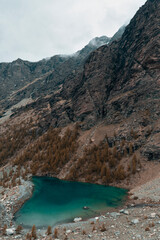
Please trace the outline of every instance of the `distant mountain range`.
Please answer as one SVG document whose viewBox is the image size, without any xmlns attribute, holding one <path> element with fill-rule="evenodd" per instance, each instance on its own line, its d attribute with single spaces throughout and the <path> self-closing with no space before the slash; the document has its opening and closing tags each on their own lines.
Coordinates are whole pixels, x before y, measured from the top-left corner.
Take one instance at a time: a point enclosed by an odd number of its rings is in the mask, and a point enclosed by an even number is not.
<svg viewBox="0 0 160 240">
<path fill-rule="evenodd" d="M 101 37 L 97 37 L 93 39 L 81 50 L 71 55 L 63 55 L 65 56 L 57 55 L 52 57 L 48 59 L 44 59 L 38 62 L 31 62 L 18 59 L 10 63 L 0 63 L 0 81 L 1 85 L 0 92 L 0 108 L 1 116 L 5 109 L 10 107 L 24 98 L 28 98 L 30 97 L 34 99 L 38 98 L 42 95 L 49 94 L 53 92 L 57 86 L 63 83 L 68 76 L 82 71 L 85 61 L 91 52 L 97 48 L 103 45 L 108 44 L 113 40 L 105 36 Z M 120 29 L 120 36 L 117 32 L 119 38 L 122 33 Z M 10 98 L 11 95 L 14 98 Z"/>
</svg>

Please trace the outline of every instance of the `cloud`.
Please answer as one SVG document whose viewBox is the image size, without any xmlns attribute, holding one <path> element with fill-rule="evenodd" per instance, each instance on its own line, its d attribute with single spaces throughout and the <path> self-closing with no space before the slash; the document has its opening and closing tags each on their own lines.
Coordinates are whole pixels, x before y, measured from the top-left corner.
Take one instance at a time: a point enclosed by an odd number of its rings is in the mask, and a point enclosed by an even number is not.
<svg viewBox="0 0 160 240">
<path fill-rule="evenodd" d="M 111 36 L 126 22 L 130 20 L 141 5 L 145 3 L 145 0 L 80 0 L 19 0 L 0 0 L 0 62 L 5 61 L 11 61 L 18 58 L 26 59 L 32 61 L 36 61 L 46 57 L 52 56 L 56 54 L 70 54 L 80 49 L 90 41 L 93 37 L 104 35 Z"/>
</svg>

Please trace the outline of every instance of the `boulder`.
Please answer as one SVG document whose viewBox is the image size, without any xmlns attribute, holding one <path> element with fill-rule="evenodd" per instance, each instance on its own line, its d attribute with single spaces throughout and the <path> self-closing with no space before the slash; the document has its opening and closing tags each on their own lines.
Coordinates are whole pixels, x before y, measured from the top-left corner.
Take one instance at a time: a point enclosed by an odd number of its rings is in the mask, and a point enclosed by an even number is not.
<svg viewBox="0 0 160 240">
<path fill-rule="evenodd" d="M 129 215 L 129 211 L 124 209 L 122 209 L 121 208 L 120 213 L 124 213 L 125 215 Z"/>
<path fill-rule="evenodd" d="M 139 223 L 139 219 L 134 219 L 130 221 L 132 222 L 130 223 L 134 224 L 138 224 Z"/>
<path fill-rule="evenodd" d="M 156 213 L 151 213 L 150 217 L 153 218 L 157 217 L 156 216 Z"/>
<path fill-rule="evenodd" d="M 111 215 L 110 216 L 114 218 L 117 218 L 115 217 L 120 216 L 120 213 L 114 212 L 113 212 L 109 214 Z"/>
<path fill-rule="evenodd" d="M 74 218 L 74 222 L 78 222 L 82 220 L 82 218 L 80 217 L 76 217 L 78 218 Z"/>
<path fill-rule="evenodd" d="M 129 211 L 128 210 L 124 210 L 124 212 L 122 212 L 126 215 L 129 215 Z"/>
<path fill-rule="evenodd" d="M 15 228 L 8 228 L 7 230 L 6 228 L 6 233 L 7 235 L 11 235 L 15 234 Z"/>
<path fill-rule="evenodd" d="M 90 234 L 89 233 L 88 238 L 92 238 L 92 235 Z"/>
</svg>

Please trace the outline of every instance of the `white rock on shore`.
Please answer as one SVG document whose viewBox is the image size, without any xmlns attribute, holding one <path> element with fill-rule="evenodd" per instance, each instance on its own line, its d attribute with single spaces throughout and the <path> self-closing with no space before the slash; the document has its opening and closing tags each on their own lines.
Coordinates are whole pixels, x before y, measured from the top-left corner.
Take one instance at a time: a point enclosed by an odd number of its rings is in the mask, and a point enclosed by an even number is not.
<svg viewBox="0 0 160 240">
<path fill-rule="evenodd" d="M 80 217 L 76 217 L 78 218 L 74 218 L 74 222 L 76 223 L 77 222 L 82 221 L 82 218 Z"/>
<path fill-rule="evenodd" d="M 6 228 L 6 233 L 7 235 L 11 235 L 15 234 L 15 228 L 8 228 L 7 230 Z"/>
<path fill-rule="evenodd" d="M 139 219 L 134 219 L 130 222 L 133 224 L 138 224 L 139 223 Z"/>
</svg>

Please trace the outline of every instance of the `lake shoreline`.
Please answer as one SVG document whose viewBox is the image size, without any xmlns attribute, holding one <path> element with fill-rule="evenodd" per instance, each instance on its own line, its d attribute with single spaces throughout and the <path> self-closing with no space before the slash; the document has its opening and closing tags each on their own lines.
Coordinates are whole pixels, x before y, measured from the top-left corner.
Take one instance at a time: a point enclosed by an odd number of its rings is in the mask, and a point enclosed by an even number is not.
<svg viewBox="0 0 160 240">
<path fill-rule="evenodd" d="M 21 181 L 22 185 L 14 187 L 13 189 L 3 189 L 4 193 L 4 197 L 1 197 L 0 204 L 0 206 L 3 210 L 3 214 L 0 215 L 4 217 L 1 217 L 0 221 L 1 225 L 8 224 L 9 226 L 11 221 L 16 227 L 15 215 L 24 204 L 24 203 L 32 197 L 34 186 L 31 180 L 31 176 L 30 179 L 26 181 L 23 180 Z M 128 199 L 127 199 L 123 202 L 123 206 L 125 206 L 126 203 Z M 10 194 L 8 197 L 8 191 L 13 194 Z M 85 221 L 87 221 L 91 218 L 86 218 Z M 73 222 L 69 222 L 69 224 L 75 223 Z M 11 200 L 11 198 L 14 198 L 14 201 Z M 61 225 L 65 224 L 66 223 L 62 223 Z M 56 178 L 60 180 L 62 179 Z M 102 184 L 98 184 L 96 185 L 100 185 Z M 95 215 L 98 216 L 98 215 L 99 214 Z M 20 192 L 20 197 L 19 195 Z"/>
<path fill-rule="evenodd" d="M 16 224 L 15 219 L 15 215 L 24 204 L 25 202 L 31 198 L 33 193 L 34 187 L 34 186 L 31 179 L 34 176 L 30 176 L 29 178 L 30 179 L 26 181 L 22 180 L 22 183 L 21 188 L 24 188 L 24 194 L 22 194 L 20 198 L 16 199 L 14 203 L 11 202 L 10 207 L 13 210 L 9 213 L 11 213 L 12 217 L 8 217 L 7 210 L 8 209 L 4 206 L 6 205 L 4 201 L 4 205 L 1 199 L 1 205 L 4 210 L 6 213 L 6 219 L 3 218 L 3 221 L 0 221 L 2 224 L 9 223 L 8 220 L 8 219 L 15 224 Z M 112 185 L 114 184 L 110 184 L 106 185 L 98 183 L 94 183 L 95 185 L 110 186 L 117 188 L 119 188 L 118 184 Z M 124 201 L 123 205 L 124 207 L 127 203 L 128 199 L 128 196 L 126 196 L 127 199 Z M 42 176 L 39 175 L 35 177 L 47 177 L 42 175 Z M 59 180 L 65 180 L 57 177 L 53 177 L 56 178 Z M 131 189 L 123 188 L 125 189 L 129 192 L 130 190 Z M 18 189 L 20 188 L 16 187 L 18 188 L 14 190 L 17 191 L 17 192 L 19 191 Z M 73 182 L 75 181 L 69 180 L 69 182 Z M 54 178 L 51 176 L 47 176 L 51 178 Z M 76 181 L 80 183 L 82 182 L 80 181 Z M 85 220 L 89 220 L 91 218 L 89 218 Z M 16 197 L 16 192 L 15 193 L 15 199 Z M 83 181 L 82 183 L 87 183 Z M 28 188 L 26 185 L 27 182 Z M 7 202 L 7 199 L 6 200 Z"/>
<path fill-rule="evenodd" d="M 116 209 L 120 206 L 124 206 L 128 198 L 128 194 L 125 189 L 115 188 L 111 186 L 107 186 L 96 184 L 85 183 L 61 180 L 57 178 L 47 177 L 41 177 L 33 176 L 33 186 L 35 183 L 35 189 L 43 187 L 47 185 L 47 192 L 44 194 L 51 200 L 50 191 L 57 192 L 57 187 L 58 185 L 58 189 L 61 188 L 62 196 L 59 194 L 54 194 L 53 200 L 51 208 L 48 206 L 48 200 L 46 201 L 45 218 L 48 217 L 48 224 L 44 225 L 37 225 L 40 223 L 39 220 L 36 224 L 36 218 L 31 226 L 27 219 L 25 223 L 25 214 L 23 219 L 21 215 L 16 223 L 17 215 L 14 219 L 16 224 L 23 222 L 22 226 L 27 229 L 34 224 L 39 228 L 43 228 L 49 225 L 55 227 L 59 222 L 62 224 L 74 223 L 74 218 L 79 217 L 86 221 L 87 220 L 94 217 L 99 216 L 108 211 L 112 211 Z M 39 199 L 43 199 L 43 196 L 37 195 L 41 193 L 36 192 L 36 199 L 34 195 L 30 203 L 28 202 L 29 205 L 27 205 L 18 213 L 23 215 L 23 210 L 26 213 L 25 207 L 30 208 L 29 206 L 33 209 L 32 203 L 37 205 L 35 207 L 39 206 L 41 210 L 41 204 L 43 204 Z M 30 215 L 34 218 L 34 209 L 32 214 L 32 210 L 27 210 L 29 215 L 27 217 L 28 220 Z M 57 205 L 57 201 L 64 202 L 65 205 L 62 205 L 63 208 L 61 208 L 61 205 Z M 67 212 L 65 212 L 66 207 L 71 210 L 69 216 Z M 53 210 L 57 207 L 61 209 L 60 212 Z M 50 216 L 55 216 L 54 219 L 57 219 L 57 222 L 51 217 L 51 222 L 49 218 Z M 72 203 L 73 200 L 74 205 L 71 204 L 71 209 L 68 204 Z M 84 209 L 84 206 L 89 206 L 89 209 Z M 98 194 L 104 197 L 97 198 Z M 73 191 L 75 199 L 71 197 L 72 195 Z M 69 199 L 64 197 L 67 195 L 70 196 Z M 64 213 L 62 217 L 57 217 Z M 48 208 L 50 209 L 48 216 Z M 17 208 L 15 214 L 16 214 L 18 210 Z M 18 207 L 21 208 L 22 204 Z M 67 199 L 67 205 L 65 204 Z M 56 205 L 54 206 L 54 200 Z M 85 194 L 87 190 L 87 195 Z M 89 193 L 89 198 L 87 197 Z M 43 195 L 44 193 L 43 188 Z M 108 202 L 107 204 L 106 199 Z M 29 196 L 32 197 L 32 195 Z M 42 214 L 43 217 L 43 211 Z"/>
<path fill-rule="evenodd" d="M 1 215 L 0 221 L 1 225 L 7 224 L 9 227 L 10 223 L 15 224 L 14 217 L 15 214 L 22 206 L 32 195 L 33 191 L 33 184 L 31 181 L 27 181 L 21 180 L 22 184 L 23 185 L 13 187 L 12 189 L 7 189 L 9 188 L 3 189 L 4 194 L 1 198 L 0 204 L 2 209 L 3 209 Z"/>
<path fill-rule="evenodd" d="M 145 191 L 143 191 L 144 187 L 143 185 L 128 192 L 128 196 L 125 203 L 121 206 L 102 213 L 102 215 L 95 218 L 91 218 L 75 223 L 74 222 L 57 224 L 56 226 L 52 228 L 52 232 L 56 227 L 60 235 L 59 239 L 65 239 L 60 236 L 67 235 L 69 240 L 73 238 L 78 240 L 89 239 L 92 235 L 92 239 L 101 240 L 104 235 L 104 239 L 113 239 L 114 234 L 120 234 L 123 228 L 124 235 L 118 238 L 124 240 L 130 239 L 127 236 L 133 237 L 133 234 L 128 235 L 127 230 L 127 224 L 136 218 L 141 223 L 136 225 L 136 233 L 142 233 L 142 229 L 144 237 L 147 233 L 150 234 L 149 232 L 145 232 L 145 228 L 141 226 L 146 224 L 146 227 L 149 222 L 157 220 L 160 213 L 160 211 L 158 216 L 160 208 L 158 204 L 154 195 L 152 194 L 146 196 Z M 46 228 L 42 229 L 37 229 L 37 233 L 40 239 L 50 239 L 46 235 Z M 26 239 L 26 234 L 32 230 L 28 228 L 27 229 L 23 229 L 21 235 L 21 239 Z M 31 181 L 27 181 L 32 189 L 29 193 L 31 198 L 33 191 L 33 186 Z M 100 229 L 104 223 L 108 231 L 103 233 Z M 21 207 L 20 203 L 24 202 L 28 199 L 23 196 L 22 197 L 21 201 L 17 207 Z M 135 231 L 135 225 L 130 223 L 132 225 L 129 225 L 133 232 Z M 9 239 L 16 239 L 17 234 L 9 237 Z M 156 215 L 155 219 L 150 217 L 156 211 Z M 13 222 L 14 226 L 7 226 L 10 228 L 15 228 L 17 224 Z M 87 236 L 82 232 L 86 230 Z M 92 230 L 93 226 L 95 226 L 95 231 Z M 117 224 L 116 230 L 114 228 L 115 224 Z M 151 234 L 155 234 L 151 229 Z M 6 238 L 2 236 L 1 239 L 5 239 Z M 159 186 L 160 179 L 157 185 Z M 154 184 L 153 186 L 149 188 L 154 188 Z M 28 192 L 27 188 L 24 189 Z M 120 213 L 122 210 L 123 209 L 123 213 Z M 138 228 L 140 224 L 140 229 Z"/>
</svg>

